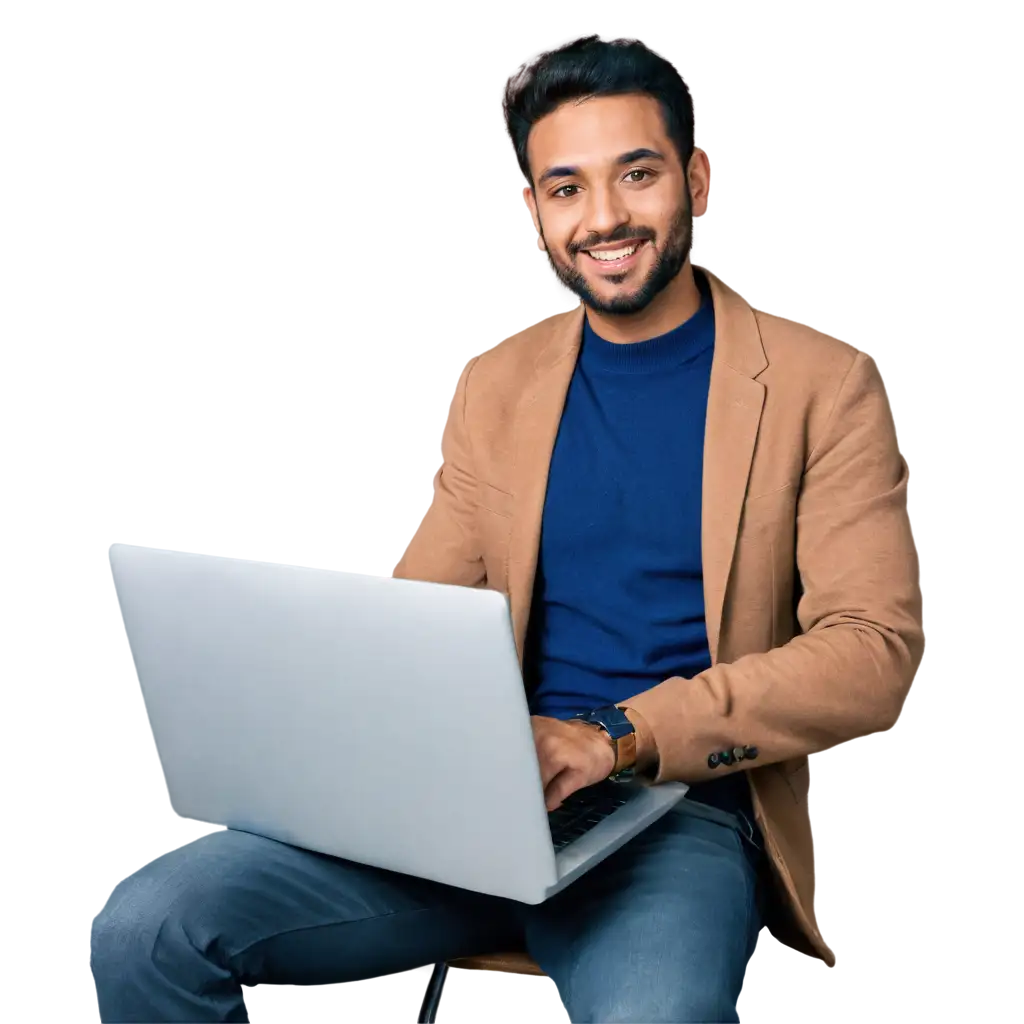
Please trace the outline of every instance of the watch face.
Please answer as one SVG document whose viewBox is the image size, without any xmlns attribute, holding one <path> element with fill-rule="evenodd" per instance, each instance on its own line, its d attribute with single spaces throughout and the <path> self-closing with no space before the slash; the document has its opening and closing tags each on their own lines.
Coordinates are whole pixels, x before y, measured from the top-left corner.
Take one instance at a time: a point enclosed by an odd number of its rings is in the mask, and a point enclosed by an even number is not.
<svg viewBox="0 0 1024 1024">
<path fill-rule="evenodd" d="M 588 720 L 600 724 L 605 727 L 613 738 L 617 739 L 635 732 L 635 728 L 622 709 L 614 705 L 606 705 L 594 709 L 588 713 Z"/>
</svg>

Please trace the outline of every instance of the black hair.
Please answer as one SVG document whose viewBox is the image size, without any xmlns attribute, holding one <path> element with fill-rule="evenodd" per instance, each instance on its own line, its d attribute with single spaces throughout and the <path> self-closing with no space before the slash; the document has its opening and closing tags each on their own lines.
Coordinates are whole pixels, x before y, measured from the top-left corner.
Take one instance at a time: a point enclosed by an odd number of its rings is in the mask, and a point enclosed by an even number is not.
<svg viewBox="0 0 1024 1024">
<path fill-rule="evenodd" d="M 676 147 L 685 171 L 694 148 L 694 115 L 691 97 L 685 82 L 672 64 L 637 40 L 628 39 L 602 40 L 596 35 L 583 37 L 540 55 L 531 63 L 523 65 L 506 83 L 503 104 L 506 126 L 514 147 L 519 165 L 532 188 L 533 182 L 527 157 L 527 143 L 530 130 L 536 122 L 566 101 L 590 97 L 643 93 L 655 98 L 660 104 L 667 133 Z"/>
</svg>

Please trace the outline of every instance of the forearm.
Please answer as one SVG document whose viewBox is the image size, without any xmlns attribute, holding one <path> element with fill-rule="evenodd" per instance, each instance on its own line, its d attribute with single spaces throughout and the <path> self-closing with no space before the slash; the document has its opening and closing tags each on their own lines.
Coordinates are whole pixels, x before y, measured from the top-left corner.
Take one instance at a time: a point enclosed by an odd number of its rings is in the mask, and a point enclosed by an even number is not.
<svg viewBox="0 0 1024 1024">
<path fill-rule="evenodd" d="M 890 728 L 896 721 L 923 653 L 923 630 L 911 620 L 898 631 L 846 620 L 802 635 L 771 651 L 746 655 L 731 663 L 720 663 L 689 679 L 674 676 L 625 702 L 644 718 L 659 758 L 655 782 L 678 780 L 692 783 L 720 776 L 728 772 L 817 752 L 858 736 Z M 758 759 L 729 767 L 710 768 L 706 760 L 711 753 L 749 744 L 758 747 Z"/>
</svg>

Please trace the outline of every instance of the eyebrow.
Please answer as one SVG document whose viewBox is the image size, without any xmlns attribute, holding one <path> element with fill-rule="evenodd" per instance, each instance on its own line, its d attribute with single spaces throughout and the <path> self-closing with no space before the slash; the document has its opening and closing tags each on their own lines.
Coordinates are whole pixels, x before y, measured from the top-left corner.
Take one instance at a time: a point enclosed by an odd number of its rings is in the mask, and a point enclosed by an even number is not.
<svg viewBox="0 0 1024 1024">
<path fill-rule="evenodd" d="M 622 154 L 616 160 L 616 165 L 625 165 L 641 159 L 665 160 L 663 154 L 650 149 L 641 147 Z M 538 184 L 542 184 L 551 179 L 570 176 L 578 176 L 580 172 L 578 167 L 565 165 L 551 167 L 545 170 L 538 179 Z"/>
</svg>

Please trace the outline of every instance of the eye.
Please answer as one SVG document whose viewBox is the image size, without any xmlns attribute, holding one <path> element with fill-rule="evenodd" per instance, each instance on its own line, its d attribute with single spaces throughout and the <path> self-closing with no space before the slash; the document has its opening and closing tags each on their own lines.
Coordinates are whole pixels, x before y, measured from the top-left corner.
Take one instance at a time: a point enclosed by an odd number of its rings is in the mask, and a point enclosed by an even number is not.
<svg viewBox="0 0 1024 1024">
<path fill-rule="evenodd" d="M 580 186 L 573 184 L 568 184 L 553 191 L 551 194 L 556 197 L 569 198 L 576 193 L 572 193 L 569 195 L 560 195 L 567 189 L 578 189 Z"/>
<path fill-rule="evenodd" d="M 651 172 L 645 169 L 636 168 L 631 170 L 626 174 L 627 179 L 633 182 L 639 182 L 650 176 Z M 634 177 L 638 175 L 642 177 Z"/>
</svg>

